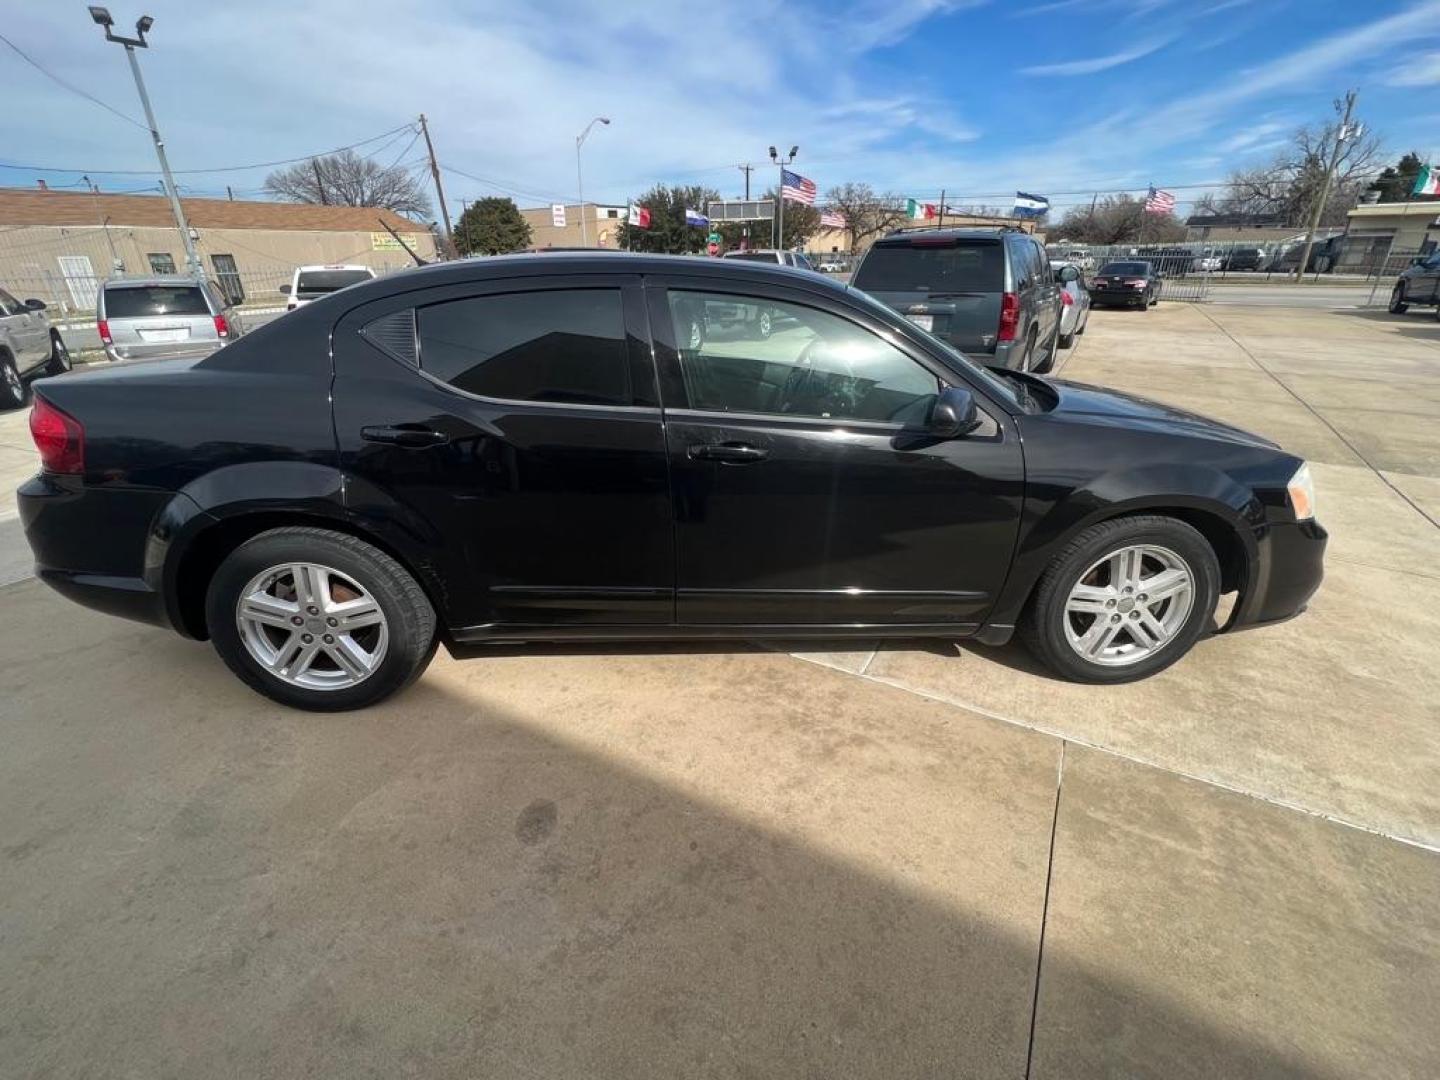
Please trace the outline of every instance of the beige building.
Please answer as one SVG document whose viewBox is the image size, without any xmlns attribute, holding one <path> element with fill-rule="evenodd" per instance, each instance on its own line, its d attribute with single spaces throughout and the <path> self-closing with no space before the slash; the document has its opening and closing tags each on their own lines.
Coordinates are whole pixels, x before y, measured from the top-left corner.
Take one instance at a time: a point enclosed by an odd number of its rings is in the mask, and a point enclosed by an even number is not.
<svg viewBox="0 0 1440 1080">
<path fill-rule="evenodd" d="M 520 214 L 531 227 L 531 245 L 537 249 L 590 247 L 619 249 L 619 227 L 625 219 L 627 207 L 588 203 L 559 205 L 521 209 Z M 582 217 L 584 225 L 582 236 Z"/>
<path fill-rule="evenodd" d="M 61 312 L 92 311 L 98 284 L 109 276 L 185 272 L 185 250 L 167 199 L 159 195 L 115 195 L 0 188 L 0 287 L 23 298 L 38 297 Z M 381 224 L 389 224 L 422 259 L 435 258 L 435 242 L 428 227 L 384 209 L 186 198 L 181 201 L 206 273 L 234 298 L 257 304 L 281 302 L 280 285 L 289 281 L 296 265 L 340 263 L 368 265 L 382 272 L 414 265 L 409 256 Z"/>
<path fill-rule="evenodd" d="M 1384 245 L 1395 253 L 1411 253 L 1431 250 L 1440 239 L 1440 201 L 1361 204 L 1348 212 L 1347 235 L 1356 239 L 1369 238 L 1374 246 Z"/>
</svg>

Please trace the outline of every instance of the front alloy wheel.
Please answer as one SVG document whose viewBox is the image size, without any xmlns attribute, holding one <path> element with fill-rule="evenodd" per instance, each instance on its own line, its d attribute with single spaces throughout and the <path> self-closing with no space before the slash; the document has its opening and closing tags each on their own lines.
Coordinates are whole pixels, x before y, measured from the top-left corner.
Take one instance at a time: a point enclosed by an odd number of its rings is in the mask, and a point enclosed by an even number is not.
<svg viewBox="0 0 1440 1080">
<path fill-rule="evenodd" d="M 1054 672 L 1073 681 L 1100 683 L 1128 682 L 1153 674 L 1181 658 L 1207 629 L 1219 597 L 1220 565 L 1208 540 L 1188 523 L 1162 515 L 1144 515 L 1101 522 L 1078 534 L 1060 550 L 1042 576 L 1018 628 L 1029 649 Z"/>
<path fill-rule="evenodd" d="M 6 356 L 0 354 L 0 409 L 14 409 L 24 405 L 26 398 L 26 387 L 17 370 L 13 360 Z"/>
<path fill-rule="evenodd" d="M 47 366 L 47 374 L 54 376 L 68 372 L 72 369 L 72 361 L 67 348 L 59 334 L 55 332 L 52 336 L 52 351 L 50 360 Z"/>
<path fill-rule="evenodd" d="M 1388 309 L 1390 313 L 1398 315 L 1403 314 L 1408 310 L 1408 305 L 1404 299 L 1404 288 L 1402 282 L 1397 282 L 1392 292 Z"/>
</svg>

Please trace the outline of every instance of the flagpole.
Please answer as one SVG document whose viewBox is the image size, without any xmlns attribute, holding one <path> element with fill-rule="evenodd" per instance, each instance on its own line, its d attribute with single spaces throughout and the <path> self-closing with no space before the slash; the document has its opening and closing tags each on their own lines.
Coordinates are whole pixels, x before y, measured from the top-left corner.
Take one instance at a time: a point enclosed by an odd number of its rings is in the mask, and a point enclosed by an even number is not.
<svg viewBox="0 0 1440 1080">
<path fill-rule="evenodd" d="M 945 207 L 945 199 L 946 193 L 943 188 L 940 194 L 940 202 L 938 210 L 938 222 L 937 229 L 943 229 L 944 225 Z"/>
<path fill-rule="evenodd" d="M 783 195 L 785 166 L 783 164 L 779 166 L 779 183 L 777 187 L 778 206 L 777 204 L 778 225 L 775 244 L 776 250 L 783 250 L 784 194 Z"/>
</svg>

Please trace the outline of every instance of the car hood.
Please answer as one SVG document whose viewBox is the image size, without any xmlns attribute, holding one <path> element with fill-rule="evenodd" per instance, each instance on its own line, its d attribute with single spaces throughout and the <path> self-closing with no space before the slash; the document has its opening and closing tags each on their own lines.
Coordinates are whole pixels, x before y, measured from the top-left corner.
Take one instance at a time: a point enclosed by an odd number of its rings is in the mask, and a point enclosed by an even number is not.
<svg viewBox="0 0 1440 1080">
<path fill-rule="evenodd" d="M 1273 441 L 1239 428 L 1178 408 L 1119 391 L 1066 380 L 1046 379 L 1046 383 L 1055 391 L 1059 399 L 1053 413 L 1081 418 L 1093 417 L 1102 422 L 1112 422 L 1170 433 L 1187 434 L 1265 448 L 1280 449 Z"/>
</svg>

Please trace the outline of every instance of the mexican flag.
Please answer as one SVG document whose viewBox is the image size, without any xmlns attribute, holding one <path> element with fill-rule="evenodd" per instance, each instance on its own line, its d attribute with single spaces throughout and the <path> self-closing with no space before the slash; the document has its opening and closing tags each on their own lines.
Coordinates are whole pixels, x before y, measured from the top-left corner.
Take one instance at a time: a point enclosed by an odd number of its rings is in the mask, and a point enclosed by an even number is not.
<svg viewBox="0 0 1440 1080">
<path fill-rule="evenodd" d="M 907 202 L 907 217 L 913 220 L 928 220 L 937 216 L 937 211 L 934 204 L 922 204 L 910 198 Z"/>
<path fill-rule="evenodd" d="M 1440 169 L 1433 165 L 1423 165 L 1417 176 L 1412 195 L 1440 195 Z"/>
<path fill-rule="evenodd" d="M 641 229 L 649 229 L 651 224 L 651 213 L 649 208 L 632 204 L 628 206 L 627 222 L 630 226 Z"/>
</svg>

